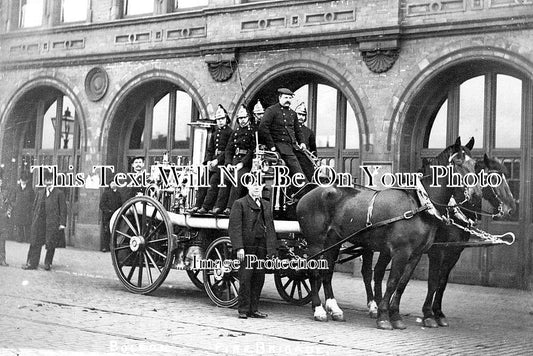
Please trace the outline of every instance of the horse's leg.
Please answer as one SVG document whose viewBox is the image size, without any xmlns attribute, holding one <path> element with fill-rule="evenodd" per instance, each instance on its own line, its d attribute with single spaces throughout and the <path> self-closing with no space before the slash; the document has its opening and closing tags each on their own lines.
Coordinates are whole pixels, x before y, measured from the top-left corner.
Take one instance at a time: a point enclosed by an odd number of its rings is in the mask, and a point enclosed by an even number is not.
<svg viewBox="0 0 533 356">
<path fill-rule="evenodd" d="M 391 299 L 398 286 L 398 283 L 409 260 L 409 255 L 408 251 L 401 250 L 394 253 L 393 252 L 391 269 L 387 283 L 385 294 L 379 304 L 378 309 L 377 325 L 378 329 L 392 330 L 393 326 L 390 321 L 389 311 Z"/>
<path fill-rule="evenodd" d="M 373 251 L 369 249 L 365 249 L 361 255 L 362 259 L 361 273 L 365 287 L 367 298 L 367 304 L 369 315 L 374 318 L 377 317 L 377 306 L 374 295 L 371 282 L 372 282 L 372 269 L 373 255 Z"/>
<path fill-rule="evenodd" d="M 390 304 L 390 318 L 393 329 L 405 329 L 406 327 L 402 319 L 399 311 L 399 307 L 402 295 L 416 267 L 422 256 L 422 251 L 417 251 L 412 253 L 406 265 L 397 285 L 397 287 Z"/>
<path fill-rule="evenodd" d="M 381 302 L 383 293 L 382 292 L 382 284 L 386 270 L 386 268 L 391 260 L 390 254 L 382 252 L 379 255 L 378 260 L 374 268 L 374 293 L 376 301 L 378 304 Z"/>
<path fill-rule="evenodd" d="M 319 293 L 322 283 L 322 279 L 321 274 L 319 270 L 309 270 L 310 278 L 311 289 L 312 299 L 312 305 L 314 313 L 314 321 L 327 321 L 327 314 L 321 302 L 320 298 Z"/>
<path fill-rule="evenodd" d="M 332 279 L 335 265 L 335 261 L 337 260 L 339 252 L 339 248 L 329 252 L 325 256 L 328 262 L 328 269 L 324 271 L 323 280 L 324 290 L 326 301 L 325 309 L 328 314 L 331 315 L 332 320 L 337 321 L 345 321 L 343 312 L 338 305 L 333 293 L 332 284 Z"/>
<path fill-rule="evenodd" d="M 442 268 L 444 256 L 444 251 L 441 249 L 430 249 L 428 252 L 429 263 L 428 278 L 428 289 L 425 301 L 422 308 L 423 314 L 423 326 L 433 328 L 438 327 L 432 308 L 434 297 L 439 285 L 440 275 Z"/>
<path fill-rule="evenodd" d="M 445 327 L 450 326 L 442 310 L 442 301 L 443 295 L 447 285 L 448 279 L 452 269 L 456 264 L 463 250 L 464 249 L 452 249 L 445 252 L 441 270 L 440 273 L 440 277 L 432 309 L 437 323 L 440 326 Z"/>
</svg>

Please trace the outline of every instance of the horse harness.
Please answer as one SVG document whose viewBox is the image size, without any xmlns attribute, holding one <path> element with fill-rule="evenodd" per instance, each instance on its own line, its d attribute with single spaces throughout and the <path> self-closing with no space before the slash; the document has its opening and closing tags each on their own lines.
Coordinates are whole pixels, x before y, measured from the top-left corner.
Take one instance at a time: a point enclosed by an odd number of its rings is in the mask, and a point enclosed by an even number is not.
<svg viewBox="0 0 533 356">
<path fill-rule="evenodd" d="M 387 219 L 374 223 L 371 222 L 372 215 L 376 197 L 379 193 L 377 190 L 372 197 L 370 201 L 369 206 L 367 210 L 367 217 L 366 226 L 347 236 L 334 244 L 307 258 L 307 260 L 315 259 L 317 257 L 339 246 L 360 234 L 368 231 L 374 229 L 402 220 L 409 220 L 417 214 L 427 210 L 431 207 L 425 204 L 415 208 L 407 211 L 401 215 Z"/>
</svg>

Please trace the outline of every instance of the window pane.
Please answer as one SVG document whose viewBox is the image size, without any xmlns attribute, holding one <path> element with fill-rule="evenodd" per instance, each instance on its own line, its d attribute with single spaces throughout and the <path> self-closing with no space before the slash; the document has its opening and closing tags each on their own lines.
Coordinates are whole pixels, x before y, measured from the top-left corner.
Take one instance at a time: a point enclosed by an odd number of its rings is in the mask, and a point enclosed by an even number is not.
<svg viewBox="0 0 533 356">
<path fill-rule="evenodd" d="M 126 16 L 138 15 L 145 14 L 149 14 L 153 13 L 154 9 L 154 5 L 153 1 L 149 0 L 125 0 L 125 10 L 124 12 Z"/>
<path fill-rule="evenodd" d="M 484 76 L 478 76 L 462 83 L 460 87 L 460 101 L 459 134 L 462 138 L 463 142 L 467 142 L 471 136 L 475 138 L 477 148 L 478 147 L 483 146 L 483 128 L 484 106 L 485 80 Z"/>
<path fill-rule="evenodd" d="M 42 149 L 54 149 L 55 129 L 56 121 L 57 101 L 54 102 L 47 110 L 44 116 L 43 125 L 42 142 Z"/>
<path fill-rule="evenodd" d="M 428 148 L 444 148 L 447 146 L 446 142 L 447 132 L 447 117 L 448 99 L 442 105 L 439 110 L 435 118 L 431 128 L 428 144 Z"/>
<path fill-rule="evenodd" d="M 294 98 L 293 98 L 291 107 L 294 109 L 302 102 L 304 102 L 309 113 L 308 97 L 309 98 L 308 94 L 309 92 L 309 85 L 304 85 L 294 92 Z"/>
<path fill-rule="evenodd" d="M 521 136 L 521 121 L 522 99 L 522 81 L 513 77 L 502 75 L 497 75 L 496 113 L 495 140 L 495 148 L 520 148 Z"/>
<path fill-rule="evenodd" d="M 20 27 L 25 28 L 32 27 L 41 26 L 42 24 L 44 5 L 44 0 L 20 0 Z"/>
<path fill-rule="evenodd" d="M 145 108 L 143 107 L 137 116 L 131 133 L 129 145 L 129 149 L 140 149 L 144 148 L 144 138 L 145 116 Z"/>
<path fill-rule="evenodd" d="M 167 146 L 168 129 L 169 109 L 169 94 L 166 94 L 154 107 L 153 113 L 152 128 L 152 134 L 150 148 L 155 149 L 165 149 Z"/>
<path fill-rule="evenodd" d="M 195 7 L 207 6 L 208 4 L 208 0 L 175 0 L 175 6 L 174 4 L 175 9 L 179 9 Z"/>
<path fill-rule="evenodd" d="M 317 102 L 316 135 L 317 147 L 335 147 L 336 143 L 335 137 L 336 131 L 337 103 L 337 90 L 329 86 L 319 84 L 317 90 Z"/>
<path fill-rule="evenodd" d="M 189 124 L 191 120 L 193 105 L 191 97 L 185 92 L 181 91 L 176 91 L 176 119 L 175 124 L 174 137 L 173 148 L 180 148 L 185 149 L 189 148 L 190 140 L 190 126 L 186 124 Z"/>
<path fill-rule="evenodd" d="M 359 134 L 357 120 L 354 112 L 350 104 L 347 102 L 346 115 L 346 121 L 345 144 L 345 149 L 360 149 Z"/>
<path fill-rule="evenodd" d="M 60 148 L 65 149 L 69 149 L 73 148 L 74 140 L 74 134 L 75 110 L 74 106 L 71 100 L 67 96 L 63 96 L 63 114 L 61 122 L 61 137 Z"/>
<path fill-rule="evenodd" d="M 62 0 L 62 22 L 66 23 L 71 22 L 76 22 L 85 21 L 87 18 L 87 10 L 88 6 L 87 1 L 89 0 Z"/>
</svg>

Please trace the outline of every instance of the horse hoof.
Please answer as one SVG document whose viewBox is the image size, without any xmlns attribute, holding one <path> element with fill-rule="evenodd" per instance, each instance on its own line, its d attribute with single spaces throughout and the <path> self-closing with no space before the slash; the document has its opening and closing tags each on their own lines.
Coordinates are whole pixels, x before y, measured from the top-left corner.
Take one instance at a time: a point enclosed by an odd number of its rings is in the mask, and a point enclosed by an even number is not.
<svg viewBox="0 0 533 356">
<path fill-rule="evenodd" d="M 323 322 L 327 322 L 328 320 L 327 315 L 325 316 L 314 316 L 314 320 L 316 321 Z"/>
<path fill-rule="evenodd" d="M 436 321 L 439 326 L 444 327 L 449 327 L 449 324 L 446 318 L 444 317 L 440 318 L 436 318 L 438 319 Z"/>
<path fill-rule="evenodd" d="M 378 307 L 375 301 L 372 301 L 367 304 L 367 306 L 369 311 L 368 314 L 370 318 L 376 319 L 378 315 Z"/>
<path fill-rule="evenodd" d="M 393 321 L 392 322 L 392 326 L 394 329 L 398 329 L 402 330 L 408 328 L 402 320 L 395 320 Z"/>
<path fill-rule="evenodd" d="M 344 322 L 346 321 L 343 314 L 331 314 L 331 317 L 333 321 L 337 321 Z"/>
<path fill-rule="evenodd" d="M 391 324 L 388 320 L 378 320 L 377 323 L 377 328 L 383 330 L 393 330 L 393 328 Z"/>
<path fill-rule="evenodd" d="M 437 328 L 438 326 L 437 320 L 436 322 L 435 319 L 431 318 L 424 318 L 423 321 L 423 326 L 429 328 Z"/>
</svg>

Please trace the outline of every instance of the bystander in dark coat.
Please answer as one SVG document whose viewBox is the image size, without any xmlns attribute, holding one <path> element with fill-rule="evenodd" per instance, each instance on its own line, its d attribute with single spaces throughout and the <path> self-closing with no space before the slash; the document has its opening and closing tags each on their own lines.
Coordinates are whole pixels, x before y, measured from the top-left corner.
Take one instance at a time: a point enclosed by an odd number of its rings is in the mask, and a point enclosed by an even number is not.
<svg viewBox="0 0 533 356">
<path fill-rule="evenodd" d="M 22 175 L 15 189 L 11 192 L 10 203 L 12 208 L 11 215 L 12 221 L 17 232 L 17 241 L 26 243 L 30 242 L 30 230 L 32 219 L 32 208 L 35 197 L 35 194 L 32 188 L 28 183 L 29 177 Z"/>
<path fill-rule="evenodd" d="M 30 246 L 28 253 L 27 264 L 23 269 L 36 269 L 39 263 L 42 245 L 45 245 L 47 250 L 45 258 L 45 270 L 50 270 L 53 260 L 56 247 L 62 247 L 64 239 L 64 230 L 66 226 L 67 210 L 65 195 L 63 191 L 52 186 L 52 177 L 45 177 L 45 181 L 46 187 L 38 191 L 35 198 L 33 206 Z"/>
<path fill-rule="evenodd" d="M 120 194 L 117 189 L 117 185 L 115 183 L 111 182 L 109 187 L 105 188 L 104 192 L 103 192 L 101 197 L 99 206 L 102 213 L 102 234 L 103 236 L 101 250 L 103 252 L 109 251 L 110 245 L 110 237 L 111 237 L 109 224 L 112 216 L 114 212 L 122 206 L 122 199 Z"/>
</svg>

